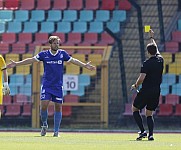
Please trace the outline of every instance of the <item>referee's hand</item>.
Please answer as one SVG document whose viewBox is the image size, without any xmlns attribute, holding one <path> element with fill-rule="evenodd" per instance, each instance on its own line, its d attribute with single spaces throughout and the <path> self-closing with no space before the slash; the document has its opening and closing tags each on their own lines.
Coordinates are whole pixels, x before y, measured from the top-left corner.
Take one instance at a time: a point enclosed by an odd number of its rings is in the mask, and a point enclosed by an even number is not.
<svg viewBox="0 0 181 150">
<path fill-rule="evenodd" d="M 152 29 L 150 29 L 149 32 L 150 37 L 154 38 L 152 37 L 154 37 L 154 33 Z"/>
</svg>

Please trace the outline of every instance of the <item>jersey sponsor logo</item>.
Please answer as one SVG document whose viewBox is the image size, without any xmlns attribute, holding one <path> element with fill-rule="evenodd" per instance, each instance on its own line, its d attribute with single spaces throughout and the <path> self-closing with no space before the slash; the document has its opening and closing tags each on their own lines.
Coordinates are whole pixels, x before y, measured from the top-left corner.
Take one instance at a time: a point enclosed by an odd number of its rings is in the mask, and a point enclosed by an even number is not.
<svg viewBox="0 0 181 150">
<path fill-rule="evenodd" d="M 63 54 L 62 55 L 61 53 L 60 58 L 63 58 Z"/>
<path fill-rule="evenodd" d="M 62 60 L 57 60 L 59 61 L 48 61 L 45 63 L 50 64 L 62 64 Z"/>
</svg>

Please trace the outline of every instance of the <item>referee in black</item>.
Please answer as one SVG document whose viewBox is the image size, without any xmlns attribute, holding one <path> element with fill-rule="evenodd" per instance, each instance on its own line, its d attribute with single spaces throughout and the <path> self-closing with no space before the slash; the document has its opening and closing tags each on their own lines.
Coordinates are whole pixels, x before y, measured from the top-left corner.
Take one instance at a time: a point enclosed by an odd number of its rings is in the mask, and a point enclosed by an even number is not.
<svg viewBox="0 0 181 150">
<path fill-rule="evenodd" d="M 160 89 L 160 85 L 162 81 L 163 64 L 164 62 L 163 58 L 160 54 L 156 43 L 153 37 L 154 33 L 150 28 L 149 33 L 150 38 L 150 42 L 147 46 L 148 59 L 145 60 L 141 67 L 140 75 L 139 76 L 136 82 L 136 83 L 131 86 L 131 89 L 136 89 L 142 83 L 142 87 L 138 93 L 133 103 L 132 109 L 133 113 L 133 116 L 140 130 L 139 136 L 138 136 L 136 140 L 143 140 L 141 139 L 147 137 L 147 134 L 144 128 L 142 120 L 140 113 L 140 110 L 144 108 L 146 105 L 146 111 L 147 123 L 149 131 L 148 140 L 154 140 L 153 133 L 154 126 L 153 113 L 157 107 L 159 103 Z"/>
</svg>

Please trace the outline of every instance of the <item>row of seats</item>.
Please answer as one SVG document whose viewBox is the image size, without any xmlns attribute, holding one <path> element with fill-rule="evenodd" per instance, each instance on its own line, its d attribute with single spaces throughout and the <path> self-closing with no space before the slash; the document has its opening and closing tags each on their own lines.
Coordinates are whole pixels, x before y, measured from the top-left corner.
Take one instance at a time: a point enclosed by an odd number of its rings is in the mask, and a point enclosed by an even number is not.
<svg viewBox="0 0 181 150">
<path fill-rule="evenodd" d="M 115 10 L 111 11 L 107 10 L 95 10 L 97 11 L 89 10 L 81 10 L 78 14 L 78 11 L 74 10 L 66 10 L 62 11 L 58 10 L 50 10 L 46 11 L 42 10 L 34 10 L 30 11 L 26 10 L 18 10 L 14 11 L 8 10 L 0 10 L 1 22 L 11 22 L 9 21 L 18 22 L 29 22 L 27 21 L 34 22 L 44 22 L 42 21 L 51 22 L 58 22 L 62 21 L 67 22 L 75 22 L 73 21 L 88 22 L 96 21 L 100 22 L 115 21 L 122 22 L 126 20 L 126 11 L 124 10 Z"/>
<path fill-rule="evenodd" d="M 53 23 L 55 22 L 41 22 L 39 28 L 39 23 L 37 22 L 23 22 L 25 23 L 17 22 L 8 22 L 7 29 L 6 28 L 5 23 L 1 23 L 0 27 L 0 32 L 2 33 L 6 32 L 11 33 L 22 33 L 20 32 L 27 33 L 38 33 L 36 32 L 45 33 L 49 33 L 58 32 L 67 33 L 71 32 L 80 33 L 87 33 L 85 32 L 94 33 L 100 33 L 104 32 L 104 28 L 106 27 L 110 29 L 113 33 L 116 33 L 121 31 L 120 22 L 116 21 L 109 21 L 104 24 L 103 22 L 97 21 L 89 22 L 91 23 L 76 21 L 72 23 L 70 22 L 61 21 L 63 22 Z"/>
<path fill-rule="evenodd" d="M 25 76 L 21 74 L 13 74 L 8 78 L 10 78 L 9 82 L 10 92 L 11 90 L 10 95 L 13 96 L 20 95 L 31 96 L 32 94 L 32 81 L 31 74 Z M 90 75 L 86 74 L 79 74 L 78 77 L 78 89 L 74 91 L 70 91 L 70 94 L 81 96 L 85 95 L 85 87 L 90 85 Z M 67 91 L 64 90 L 64 95 L 67 95 Z M 19 99 L 23 99 L 24 97 L 19 96 Z M 10 102 L 10 99 L 9 100 Z M 26 99 L 25 100 L 26 102 Z"/>
<path fill-rule="evenodd" d="M 158 112 L 155 113 L 155 116 L 181 116 L 181 104 L 177 104 L 174 106 L 171 104 L 160 104 L 158 108 Z M 125 106 L 125 110 L 123 114 L 123 116 L 132 116 L 133 113 L 132 112 L 131 107 L 132 109 L 132 104 L 128 103 L 126 103 Z M 143 115 L 144 115 L 144 110 L 140 113 Z"/>
<path fill-rule="evenodd" d="M 100 4 L 99 0 L 69 0 L 71 1 L 65 0 L 36 0 L 1 0 L 0 3 L 0 9 L 16 10 L 18 9 L 27 10 L 40 9 L 47 10 L 52 9 L 63 10 L 68 9 L 79 10 L 83 9 L 92 10 L 96 10 L 100 8 L 100 9 L 107 10 L 114 10 L 117 6 L 117 0 L 102 0 Z M 131 9 L 131 4 L 127 1 L 129 0 L 118 0 L 118 9 L 129 10 Z"/>
<path fill-rule="evenodd" d="M 25 99 L 27 100 L 27 97 L 26 95 L 21 95 L 19 94 L 12 97 L 13 96 L 4 96 L 3 99 L 3 105 L 0 105 L 0 107 L 1 113 L 3 117 L 8 116 L 6 117 L 17 116 L 21 116 L 25 117 L 29 116 L 30 118 L 32 112 L 32 108 L 30 100 L 29 102 L 25 101 Z M 75 103 L 79 102 L 79 96 L 75 95 L 73 95 L 69 94 L 69 95 L 64 96 L 64 103 Z M 62 112 L 64 117 L 70 117 L 72 114 L 72 107 L 70 106 L 63 106 Z M 49 115 L 49 116 L 53 116 L 54 114 L 54 106 L 52 105 L 50 105 L 48 109 Z M 13 97 L 13 101 L 12 103 L 12 99 Z"/>
<path fill-rule="evenodd" d="M 0 105 L 1 115 L 1 117 L 21 117 L 19 116 L 24 117 L 31 117 L 32 115 L 32 108 L 31 104 L 20 105 L 18 104 L 11 104 L 13 105 L 9 105 L 3 106 L 5 105 Z M 63 117 L 70 117 L 72 114 L 72 107 L 70 106 L 63 106 L 62 109 L 62 113 Z M 54 106 L 52 105 L 50 105 L 48 109 L 48 115 L 50 116 L 54 116 Z"/>
<path fill-rule="evenodd" d="M 93 44 L 99 43 L 112 44 L 114 43 L 114 40 L 108 33 L 104 32 L 100 34 L 96 33 L 87 33 L 83 34 L 79 33 L 52 33 L 51 35 L 55 35 L 59 36 L 61 40 L 61 44 L 67 43 L 78 44 L 82 43 Z M 37 44 L 47 44 L 48 42 L 48 38 L 50 35 L 51 34 L 45 33 L 34 33 L 36 34 L 28 33 L 21 33 L 17 34 L 13 33 L 4 33 L 0 36 L 2 36 L 1 40 L 1 44 L 3 43 L 12 44 L 16 43 L 17 44 L 28 44 L 32 43 Z"/>
<path fill-rule="evenodd" d="M 168 84 L 163 84 L 165 83 L 161 84 L 161 95 L 165 96 L 165 95 L 169 94 L 173 94 L 181 96 L 181 92 L 180 94 L 181 88 L 181 83 L 175 84 L 169 86 Z"/>
</svg>

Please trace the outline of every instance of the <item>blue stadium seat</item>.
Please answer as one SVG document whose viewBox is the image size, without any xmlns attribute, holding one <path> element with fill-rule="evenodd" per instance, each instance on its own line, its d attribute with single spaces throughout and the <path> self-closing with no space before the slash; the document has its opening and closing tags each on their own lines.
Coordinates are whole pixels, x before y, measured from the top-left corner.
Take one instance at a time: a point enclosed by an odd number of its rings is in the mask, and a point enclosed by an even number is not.
<svg viewBox="0 0 181 150">
<path fill-rule="evenodd" d="M 71 30 L 71 23 L 69 22 L 58 22 L 57 24 L 57 28 L 56 32 L 58 32 L 69 33 Z"/>
<path fill-rule="evenodd" d="M 178 30 L 181 31 L 181 19 L 179 19 L 178 22 Z"/>
<path fill-rule="evenodd" d="M 38 23 L 36 22 L 24 22 L 24 28 L 23 32 L 26 33 L 34 33 L 38 32 Z"/>
<path fill-rule="evenodd" d="M 93 20 L 93 11 L 91 10 L 81 10 L 80 12 L 80 16 L 79 21 L 81 21 L 84 22 L 82 21 L 89 22 Z"/>
<path fill-rule="evenodd" d="M 168 74 L 163 74 L 162 79 L 162 83 L 164 83 L 170 85 L 177 83 L 176 82 L 176 75 L 174 74 L 170 74 L 166 73 Z"/>
<path fill-rule="evenodd" d="M 90 75 L 86 74 L 80 74 L 78 77 L 79 86 L 80 85 L 86 86 L 90 85 Z"/>
<path fill-rule="evenodd" d="M 64 10 L 63 13 L 63 17 L 62 21 L 67 21 L 72 22 L 77 20 L 77 11 L 75 10 Z"/>
<path fill-rule="evenodd" d="M 14 20 L 13 19 L 13 11 L 11 10 L 0 10 L 0 18 L 1 22 L 6 22 Z"/>
<path fill-rule="evenodd" d="M 113 22 L 112 20 L 111 22 L 107 22 L 106 25 L 113 33 L 117 33 L 120 32 L 120 23 L 118 22 L 113 21 L 115 22 Z"/>
<path fill-rule="evenodd" d="M 45 11 L 43 10 L 32 10 L 31 13 L 31 17 L 30 21 L 31 21 L 34 22 L 32 21 L 37 22 L 41 22 L 45 20 Z"/>
<path fill-rule="evenodd" d="M 113 13 L 112 21 L 115 21 L 122 22 L 126 20 L 126 11 L 124 10 L 114 10 Z"/>
<path fill-rule="evenodd" d="M 87 23 L 85 22 L 74 22 L 73 25 L 73 31 L 72 32 L 84 33 L 87 32 Z"/>
<path fill-rule="evenodd" d="M 47 21 L 51 21 L 49 22 L 53 21 L 51 22 L 57 22 L 61 20 L 62 18 L 62 11 L 58 10 L 49 10 L 48 12 L 48 16 Z"/>
<path fill-rule="evenodd" d="M 181 75 L 179 75 L 179 83 L 181 83 Z"/>
<path fill-rule="evenodd" d="M 41 30 L 38 32 L 45 33 L 53 33 L 55 31 L 54 22 L 41 22 Z"/>
<path fill-rule="evenodd" d="M 27 96 L 31 96 L 33 94 L 31 93 L 32 89 L 31 84 L 23 84 L 25 85 L 21 85 L 19 88 L 19 94 L 22 94 Z"/>
<path fill-rule="evenodd" d="M 29 74 L 25 76 L 25 84 L 32 84 L 32 76 L 33 75 Z"/>
<path fill-rule="evenodd" d="M 110 14 L 108 10 L 97 10 L 96 12 L 96 16 L 95 21 L 99 21 L 104 22 L 108 21 L 110 18 Z"/>
<path fill-rule="evenodd" d="M 10 91 L 10 95 L 13 96 L 18 94 L 18 86 L 10 83 L 9 85 Z"/>
<path fill-rule="evenodd" d="M 161 95 L 163 96 L 167 96 L 165 95 L 169 94 L 169 85 L 166 83 L 162 83 L 160 86 L 161 90 Z"/>
<path fill-rule="evenodd" d="M 90 25 L 89 32 L 93 33 L 91 32 L 99 33 L 103 32 L 103 23 L 101 22 L 90 22 Z"/>
<path fill-rule="evenodd" d="M 172 94 L 178 95 L 181 96 L 181 83 L 176 84 L 172 85 Z"/>
<path fill-rule="evenodd" d="M 7 32 L 12 33 L 20 33 L 22 30 L 22 23 L 20 22 L 8 22 Z"/>
<path fill-rule="evenodd" d="M 24 84 L 24 75 L 20 74 L 14 74 L 10 75 L 10 84 L 13 85 L 19 86 Z"/>
<path fill-rule="evenodd" d="M 78 88 L 78 90 L 69 92 L 71 93 L 71 94 L 79 96 L 83 96 L 85 93 L 85 87 L 83 85 L 79 85 Z"/>
<path fill-rule="evenodd" d="M 25 10 L 16 10 L 15 13 L 15 17 L 13 21 L 22 22 L 28 21 L 29 19 L 29 11 Z"/>
<path fill-rule="evenodd" d="M 4 22 L 0 22 L 0 33 L 4 33 L 5 31 L 5 23 Z"/>
</svg>

